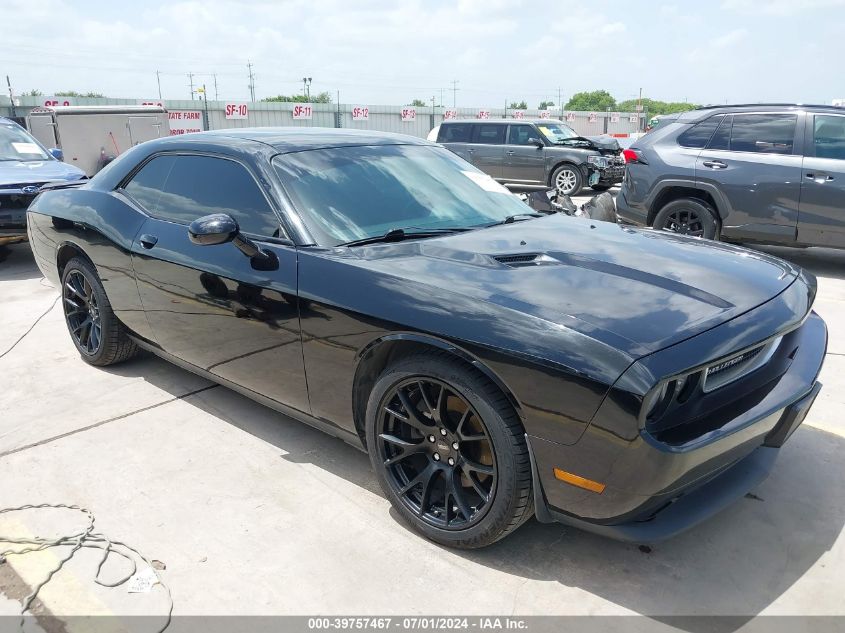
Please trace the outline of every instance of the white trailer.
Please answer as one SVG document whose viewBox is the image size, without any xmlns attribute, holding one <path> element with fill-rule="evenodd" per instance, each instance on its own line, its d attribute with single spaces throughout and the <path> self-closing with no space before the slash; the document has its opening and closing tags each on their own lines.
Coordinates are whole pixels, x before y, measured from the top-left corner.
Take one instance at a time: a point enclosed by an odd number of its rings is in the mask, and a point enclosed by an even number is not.
<svg viewBox="0 0 845 633">
<path fill-rule="evenodd" d="M 31 134 L 47 148 L 55 147 L 62 150 L 64 161 L 82 169 L 88 176 L 92 176 L 117 155 L 142 142 L 169 135 L 169 125 L 167 111 L 161 106 L 51 106 L 35 108 L 27 116 L 27 126 Z"/>
</svg>

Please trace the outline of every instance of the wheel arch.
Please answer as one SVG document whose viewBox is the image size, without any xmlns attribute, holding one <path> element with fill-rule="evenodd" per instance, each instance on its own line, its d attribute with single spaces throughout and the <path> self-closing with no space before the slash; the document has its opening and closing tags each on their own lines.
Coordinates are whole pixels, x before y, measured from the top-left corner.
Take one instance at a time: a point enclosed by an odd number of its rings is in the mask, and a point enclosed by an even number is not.
<svg viewBox="0 0 845 633">
<path fill-rule="evenodd" d="M 89 257 L 82 247 L 73 242 L 65 241 L 58 246 L 56 250 L 56 262 L 59 279 L 61 281 L 64 269 L 73 257 L 80 257 L 88 261 L 96 270 L 97 268 L 90 256 Z"/>
<path fill-rule="evenodd" d="M 664 183 L 653 195 L 648 207 L 647 225 L 652 226 L 656 216 L 665 205 L 673 201 L 685 198 L 692 198 L 708 204 L 715 212 L 717 223 L 720 227 L 730 208 L 721 193 L 714 187 L 688 181 L 669 181 Z"/>
<path fill-rule="evenodd" d="M 357 353 L 353 382 L 352 405 L 354 426 L 361 440 L 366 447 L 366 407 L 370 392 L 384 369 L 395 359 L 408 354 L 428 350 L 446 352 L 480 372 L 494 383 L 501 392 L 507 397 L 520 419 L 524 422 L 525 416 L 520 402 L 497 373 L 485 363 L 466 350 L 448 341 L 429 335 L 407 332 L 399 332 L 380 337 L 370 342 Z"/>
</svg>

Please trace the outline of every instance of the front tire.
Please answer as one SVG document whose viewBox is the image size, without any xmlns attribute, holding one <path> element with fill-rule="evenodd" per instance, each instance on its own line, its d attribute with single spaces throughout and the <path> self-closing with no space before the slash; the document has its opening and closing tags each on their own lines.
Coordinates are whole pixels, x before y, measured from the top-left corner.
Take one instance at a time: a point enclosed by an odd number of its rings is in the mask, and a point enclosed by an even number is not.
<svg viewBox="0 0 845 633">
<path fill-rule="evenodd" d="M 583 187 L 583 177 L 580 169 L 576 166 L 571 164 L 566 163 L 557 167 L 552 174 L 551 178 L 550 185 L 556 189 L 559 194 L 571 196 L 575 196 L 579 194 Z"/>
<path fill-rule="evenodd" d="M 516 529 L 533 514 L 530 461 L 522 425 L 506 396 L 488 379 L 468 365 L 444 352 L 416 353 L 389 366 L 378 379 L 370 395 L 366 416 L 367 448 L 379 483 L 394 508 L 414 529 L 435 542 L 456 548 L 479 548 L 493 543 Z"/>
<path fill-rule="evenodd" d="M 128 336 L 125 328 L 115 316 L 102 284 L 93 266 L 89 261 L 78 257 L 70 260 L 63 271 L 61 292 L 64 315 L 71 338 L 84 361 L 94 366 L 105 366 L 125 361 L 137 354 L 138 350 L 136 345 Z"/>
<path fill-rule="evenodd" d="M 680 234 L 711 239 L 718 239 L 718 225 L 715 212 L 710 206 L 700 200 L 687 198 L 671 201 L 659 210 L 652 225 L 655 229 L 668 231 Z"/>
</svg>

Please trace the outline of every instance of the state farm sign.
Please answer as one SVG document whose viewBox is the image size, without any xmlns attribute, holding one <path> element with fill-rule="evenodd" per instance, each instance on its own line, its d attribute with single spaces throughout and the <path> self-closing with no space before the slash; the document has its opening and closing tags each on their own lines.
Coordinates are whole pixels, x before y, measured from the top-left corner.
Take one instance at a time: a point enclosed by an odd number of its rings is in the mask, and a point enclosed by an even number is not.
<svg viewBox="0 0 845 633">
<path fill-rule="evenodd" d="M 168 112 L 170 135 L 178 135 L 190 133 L 194 133 L 202 131 L 202 113 L 199 111 L 192 111 L 172 110 Z"/>
<path fill-rule="evenodd" d="M 225 119 L 230 120 L 242 120 L 248 118 L 248 107 L 247 103 L 225 103 Z"/>
</svg>

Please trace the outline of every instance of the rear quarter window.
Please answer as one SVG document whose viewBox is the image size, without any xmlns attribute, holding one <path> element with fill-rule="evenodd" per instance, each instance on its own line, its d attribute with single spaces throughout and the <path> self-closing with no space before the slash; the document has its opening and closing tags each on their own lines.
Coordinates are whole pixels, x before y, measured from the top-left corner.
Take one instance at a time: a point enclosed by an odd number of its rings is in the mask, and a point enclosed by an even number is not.
<svg viewBox="0 0 845 633">
<path fill-rule="evenodd" d="M 695 148 L 705 148 L 721 122 L 724 115 L 716 115 L 702 121 L 694 125 L 683 133 L 678 138 L 678 144 L 684 147 Z"/>
</svg>

